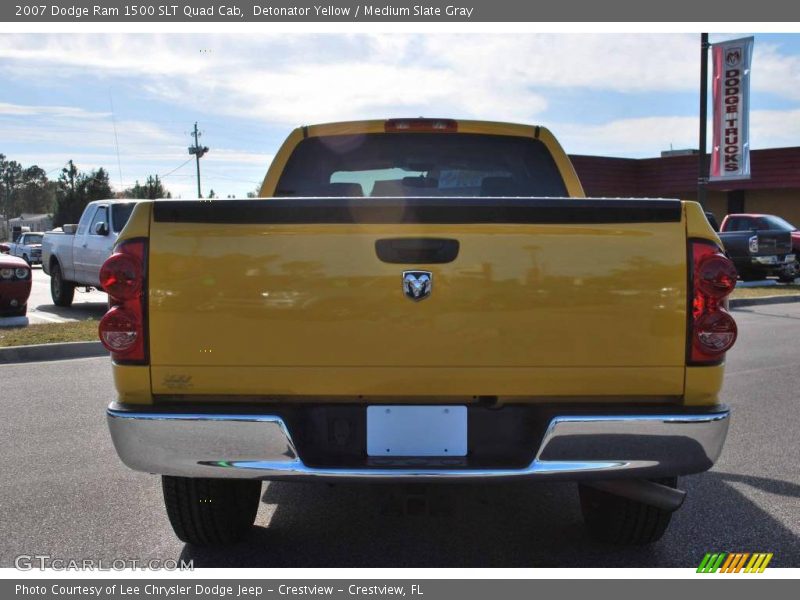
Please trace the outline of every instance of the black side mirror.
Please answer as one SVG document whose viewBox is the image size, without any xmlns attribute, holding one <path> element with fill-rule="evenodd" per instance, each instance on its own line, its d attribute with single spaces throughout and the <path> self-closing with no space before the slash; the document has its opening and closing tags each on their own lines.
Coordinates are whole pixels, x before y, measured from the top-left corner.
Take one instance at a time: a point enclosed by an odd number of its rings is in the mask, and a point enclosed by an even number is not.
<svg viewBox="0 0 800 600">
<path fill-rule="evenodd" d="M 109 233 L 107 224 L 104 222 L 99 222 L 95 225 L 94 232 L 97 235 L 105 236 Z"/>
</svg>

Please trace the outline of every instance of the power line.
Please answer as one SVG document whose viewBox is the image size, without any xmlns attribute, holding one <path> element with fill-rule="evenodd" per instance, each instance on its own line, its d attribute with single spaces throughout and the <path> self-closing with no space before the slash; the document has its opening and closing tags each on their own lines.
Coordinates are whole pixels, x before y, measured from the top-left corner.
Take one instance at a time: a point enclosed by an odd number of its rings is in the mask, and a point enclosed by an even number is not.
<svg viewBox="0 0 800 600">
<path fill-rule="evenodd" d="M 120 186 L 123 187 L 123 179 L 120 155 L 118 137 L 116 123 L 114 113 L 113 97 L 110 86 L 109 88 L 109 96 L 111 111 L 111 116 L 114 135 L 119 173 Z"/>
<path fill-rule="evenodd" d="M 159 175 L 160 178 L 163 179 L 171 175 L 183 167 L 187 164 L 192 160 L 191 156 L 190 158 L 183 162 L 182 164 L 175 168 L 165 174 Z"/>
<path fill-rule="evenodd" d="M 220 174 L 217 172 L 212 170 L 206 169 L 206 172 L 214 178 L 219 178 L 239 182 L 255 184 L 260 184 L 261 182 L 259 181 L 247 179 L 232 177 L 225 175 Z"/>
<path fill-rule="evenodd" d="M 46 177 L 50 175 L 52 173 L 58 170 L 59 171 L 66 167 L 68 163 L 65 162 L 63 165 L 54 168 L 46 172 L 45 175 Z"/>
</svg>

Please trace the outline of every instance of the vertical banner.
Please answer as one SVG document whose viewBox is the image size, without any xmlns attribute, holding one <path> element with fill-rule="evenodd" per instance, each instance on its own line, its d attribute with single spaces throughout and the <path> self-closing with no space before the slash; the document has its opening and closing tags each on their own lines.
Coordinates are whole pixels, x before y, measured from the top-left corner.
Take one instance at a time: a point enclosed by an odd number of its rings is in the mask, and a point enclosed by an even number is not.
<svg viewBox="0 0 800 600">
<path fill-rule="evenodd" d="M 750 179 L 750 147 L 749 130 L 750 74 L 754 37 L 749 37 L 712 44 L 713 70 L 713 133 L 710 177 L 711 181 Z"/>
</svg>

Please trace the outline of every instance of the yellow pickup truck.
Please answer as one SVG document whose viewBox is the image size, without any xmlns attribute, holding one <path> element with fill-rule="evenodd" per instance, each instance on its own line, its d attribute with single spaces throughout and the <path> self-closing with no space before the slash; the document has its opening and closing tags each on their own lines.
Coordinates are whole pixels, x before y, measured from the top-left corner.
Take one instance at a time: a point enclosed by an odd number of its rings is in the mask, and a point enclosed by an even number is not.
<svg viewBox="0 0 800 600">
<path fill-rule="evenodd" d="M 132 469 L 162 475 L 165 505 L 177 537 L 192 544 L 230 543 L 254 525 L 263 480 L 442 482 L 522 479 L 577 481 L 583 515 L 591 536 L 611 543 L 642 544 L 659 540 L 684 496 L 676 477 L 709 470 L 721 452 L 730 415 L 719 399 L 725 353 L 736 340 L 736 325 L 726 308 L 737 274 L 697 203 L 675 200 L 586 198 L 569 158 L 545 127 L 446 119 L 394 119 L 306 126 L 293 131 L 275 157 L 256 200 L 165 200 L 138 203 L 100 277 L 112 305 L 99 326 L 100 339 L 111 352 L 117 395 L 106 415 L 118 456 Z"/>
</svg>

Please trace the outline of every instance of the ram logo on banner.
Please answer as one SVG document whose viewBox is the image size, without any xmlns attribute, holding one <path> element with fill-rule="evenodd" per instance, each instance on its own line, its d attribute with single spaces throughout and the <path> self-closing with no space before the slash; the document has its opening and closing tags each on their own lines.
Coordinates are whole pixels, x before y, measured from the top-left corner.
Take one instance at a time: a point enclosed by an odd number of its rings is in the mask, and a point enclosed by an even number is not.
<svg viewBox="0 0 800 600">
<path fill-rule="evenodd" d="M 712 45 L 713 68 L 713 134 L 710 181 L 746 179 L 750 178 L 749 99 L 751 60 L 754 41 L 752 37 L 716 43 Z"/>
</svg>

